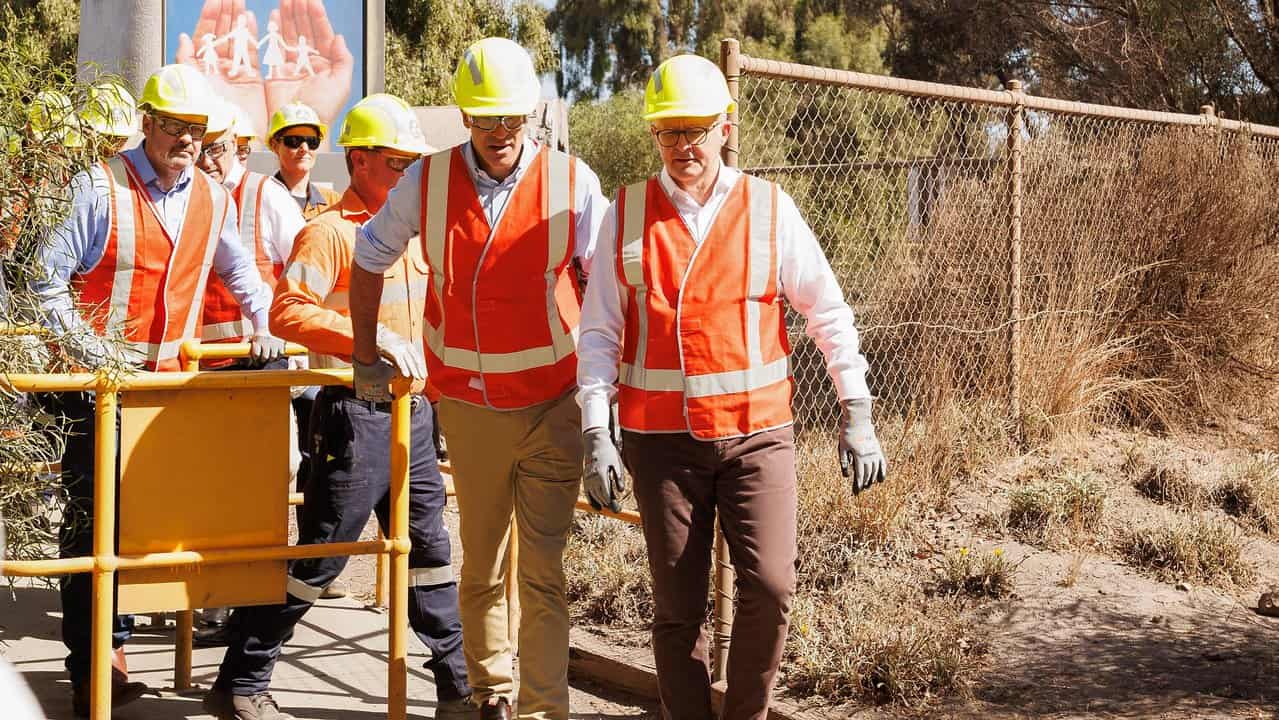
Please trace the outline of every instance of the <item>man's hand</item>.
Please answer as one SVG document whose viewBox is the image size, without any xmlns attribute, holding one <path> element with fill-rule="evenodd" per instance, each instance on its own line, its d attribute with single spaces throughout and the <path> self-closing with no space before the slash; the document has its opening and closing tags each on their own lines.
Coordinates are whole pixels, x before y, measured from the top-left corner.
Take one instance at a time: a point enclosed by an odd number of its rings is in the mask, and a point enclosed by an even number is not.
<svg viewBox="0 0 1279 720">
<path fill-rule="evenodd" d="M 607 507 L 615 513 L 622 511 L 621 500 L 626 492 L 625 477 L 619 455 L 607 428 L 600 427 L 586 430 L 583 434 L 584 448 L 584 468 L 583 483 L 591 506 L 597 510 Z"/>
<path fill-rule="evenodd" d="M 285 347 L 285 342 L 281 339 L 275 337 L 266 332 L 257 332 L 250 338 L 250 359 L 256 365 L 261 366 L 284 357 Z"/>
<path fill-rule="evenodd" d="M 281 0 L 279 7 L 272 11 L 270 19 L 276 22 L 288 45 L 298 47 L 298 36 L 305 36 L 309 47 L 319 52 L 310 59 L 313 74 L 297 77 L 298 58 L 286 62 L 275 76 L 264 83 L 267 111 L 271 114 L 284 105 L 294 101 L 301 102 L 315 109 L 321 120 L 332 128 L 350 95 L 354 66 L 354 59 L 342 35 L 334 33 L 322 0 Z"/>
<path fill-rule="evenodd" d="M 843 412 L 839 442 L 839 456 L 843 477 L 852 477 L 852 489 L 855 494 L 868 489 L 875 482 L 882 482 L 886 476 L 886 463 L 871 421 L 871 399 L 841 400 Z"/>
<path fill-rule="evenodd" d="M 426 364 L 420 348 L 379 323 L 377 327 L 376 337 L 377 349 L 380 356 L 392 365 L 395 370 L 404 377 L 416 380 L 424 380 L 427 375 Z"/>
<path fill-rule="evenodd" d="M 390 402 L 393 398 L 389 385 L 398 374 L 395 368 L 388 362 L 379 358 L 374 363 L 368 364 L 361 362 L 358 358 L 353 358 L 353 390 L 358 398 L 372 402 Z"/>
<path fill-rule="evenodd" d="M 232 42 L 228 41 L 216 45 L 218 72 L 214 75 L 206 75 L 215 93 L 239 107 L 251 118 L 258 136 L 265 137 L 268 119 L 266 97 L 260 70 L 259 51 L 251 44 L 248 56 L 250 66 L 248 71 L 241 70 L 234 77 L 230 76 L 234 52 Z M 206 0 L 191 35 L 180 34 L 175 58 L 176 62 L 189 65 L 203 73 L 203 64 L 198 55 L 204 36 L 209 34 L 221 39 L 233 30 L 240 15 L 245 15 L 248 33 L 254 38 L 258 38 L 258 24 L 254 13 L 245 9 L 245 0 Z"/>
</svg>

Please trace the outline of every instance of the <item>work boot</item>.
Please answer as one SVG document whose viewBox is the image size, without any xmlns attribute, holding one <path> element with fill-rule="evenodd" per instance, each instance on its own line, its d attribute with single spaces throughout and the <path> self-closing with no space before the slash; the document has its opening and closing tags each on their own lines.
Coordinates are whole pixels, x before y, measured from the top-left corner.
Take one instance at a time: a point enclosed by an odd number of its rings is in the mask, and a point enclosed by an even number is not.
<svg viewBox="0 0 1279 720">
<path fill-rule="evenodd" d="M 323 590 L 319 596 L 322 599 L 331 599 L 348 597 L 349 593 L 346 584 L 339 580 L 335 580 Z"/>
<path fill-rule="evenodd" d="M 512 715 L 509 701 L 503 697 L 490 697 L 480 708 L 480 712 L 479 716 L 481 720 L 511 720 Z"/>
<path fill-rule="evenodd" d="M 436 720 L 477 720 L 480 716 L 480 709 L 471 702 L 471 696 L 463 698 L 448 700 L 441 700 L 437 701 L 435 716 Z"/>
<path fill-rule="evenodd" d="M 229 643 L 229 627 L 224 624 L 221 625 L 209 626 L 196 629 L 193 633 L 193 646 L 198 648 L 219 647 L 226 647 Z"/>
<path fill-rule="evenodd" d="M 215 686 L 203 697 L 202 708 L 219 720 L 295 720 L 292 716 L 280 712 L 278 705 L 269 693 L 264 692 L 246 696 L 234 695 L 228 690 L 220 689 Z"/>
<path fill-rule="evenodd" d="M 112 708 L 115 709 L 130 704 L 147 693 L 149 689 L 143 682 L 128 682 L 126 659 L 123 648 L 116 648 L 112 655 L 112 670 L 110 694 Z M 72 699 L 73 713 L 76 717 L 85 718 L 90 716 L 91 682 L 87 679 L 82 682 L 72 682 Z"/>
</svg>

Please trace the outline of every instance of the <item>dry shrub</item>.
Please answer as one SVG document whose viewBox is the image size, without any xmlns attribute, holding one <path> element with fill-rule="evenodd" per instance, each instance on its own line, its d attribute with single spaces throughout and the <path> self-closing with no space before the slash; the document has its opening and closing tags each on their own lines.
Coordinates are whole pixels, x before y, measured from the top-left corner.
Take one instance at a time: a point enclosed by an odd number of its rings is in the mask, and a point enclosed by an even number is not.
<svg viewBox="0 0 1279 720">
<path fill-rule="evenodd" d="M 963 594 L 971 597 L 1000 599 L 1009 595 L 1013 589 L 1013 580 L 1018 565 L 1007 558 L 1000 547 L 987 552 L 975 552 L 967 547 L 962 547 L 957 551 L 944 555 L 936 571 L 938 576 L 937 591 L 945 596 Z"/>
<path fill-rule="evenodd" d="M 652 616 L 651 582 L 643 536 L 639 529 L 619 521 L 592 514 L 578 513 L 574 520 L 570 540 L 565 552 L 566 592 L 575 620 L 604 625 L 617 624 L 632 626 L 647 626 Z"/>
<path fill-rule="evenodd" d="M 1147 526 L 1126 528 L 1117 537 L 1117 548 L 1120 555 L 1133 565 L 1153 571 L 1157 576 L 1166 581 L 1182 580 L 1220 586 L 1249 583 L 1255 575 L 1253 569 L 1242 557 L 1243 541 L 1238 531 L 1230 526 L 1208 519 L 1196 518 L 1188 521 L 1174 518 L 1165 518 L 1160 522 Z"/>
<path fill-rule="evenodd" d="M 1057 477 L 1033 482 L 1015 487 L 1010 493 L 1007 526 L 1017 535 L 1028 542 L 1053 545 L 1062 542 L 1079 542 L 1084 534 L 1100 530 L 1103 524 L 1106 495 L 1105 485 L 1089 474 L 1068 470 L 1060 473 Z"/>
<path fill-rule="evenodd" d="M 784 668 L 784 686 L 800 696 L 820 696 L 833 703 L 857 699 L 917 706 L 941 694 L 966 693 L 968 682 L 976 670 L 982 645 L 977 628 L 964 617 L 962 603 L 958 598 L 930 597 L 909 573 L 898 568 L 861 574 L 830 590 L 798 595 L 794 602 Z"/>
<path fill-rule="evenodd" d="M 1170 466 L 1151 464 L 1140 476 L 1134 484 L 1138 492 L 1152 501 L 1177 508 L 1191 510 L 1203 507 L 1206 503 L 1207 495 L 1203 488 L 1191 479 L 1185 467 L 1179 466 Z"/>
<path fill-rule="evenodd" d="M 1271 453 L 1261 453 L 1251 458 L 1240 466 L 1232 470 L 1234 476 L 1221 482 L 1212 492 L 1212 498 L 1227 514 L 1245 521 L 1264 533 L 1274 535 L 1279 534 L 1279 457 Z"/>
</svg>

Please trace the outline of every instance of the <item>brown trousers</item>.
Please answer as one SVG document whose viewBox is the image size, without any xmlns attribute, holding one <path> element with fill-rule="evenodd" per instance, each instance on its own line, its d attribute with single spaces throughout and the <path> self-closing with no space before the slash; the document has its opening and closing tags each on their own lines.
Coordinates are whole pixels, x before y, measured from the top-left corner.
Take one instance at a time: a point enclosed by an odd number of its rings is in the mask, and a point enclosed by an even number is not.
<svg viewBox="0 0 1279 720">
<path fill-rule="evenodd" d="M 653 582 L 655 609 L 652 636 L 663 716 L 670 720 L 700 720 L 712 718 L 709 666 L 703 624 L 706 617 L 715 522 L 718 513 L 737 576 L 737 605 L 728 660 L 728 684 L 721 717 L 727 720 L 763 719 L 767 716 L 771 693 L 787 633 L 790 604 L 796 581 L 796 520 L 797 504 L 793 429 L 788 427 L 729 440 L 699 441 L 687 434 L 623 434 L 624 461 L 634 480 L 634 492 L 640 508 Z"/>
</svg>

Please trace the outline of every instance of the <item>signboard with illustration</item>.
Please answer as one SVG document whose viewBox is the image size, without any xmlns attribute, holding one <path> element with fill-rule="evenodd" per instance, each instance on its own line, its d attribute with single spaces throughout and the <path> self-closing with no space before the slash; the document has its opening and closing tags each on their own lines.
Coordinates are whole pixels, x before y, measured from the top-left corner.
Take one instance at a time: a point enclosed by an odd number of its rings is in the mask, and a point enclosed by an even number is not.
<svg viewBox="0 0 1279 720">
<path fill-rule="evenodd" d="M 289 102 L 298 101 L 313 107 L 334 133 L 350 107 L 367 93 L 365 46 L 367 3 L 360 0 L 166 0 L 164 9 L 165 61 L 188 64 L 206 74 L 215 90 L 245 111 L 264 140 L 271 113 Z"/>
</svg>

